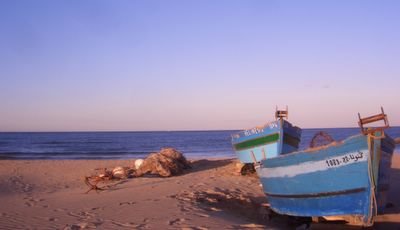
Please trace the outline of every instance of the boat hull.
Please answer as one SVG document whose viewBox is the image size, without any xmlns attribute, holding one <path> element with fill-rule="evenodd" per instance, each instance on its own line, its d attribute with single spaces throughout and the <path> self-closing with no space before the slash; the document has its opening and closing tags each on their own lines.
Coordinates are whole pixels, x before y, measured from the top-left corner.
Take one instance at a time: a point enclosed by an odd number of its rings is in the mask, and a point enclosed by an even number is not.
<svg viewBox="0 0 400 230">
<path fill-rule="evenodd" d="M 388 187 L 388 174 L 393 148 L 382 145 L 385 139 L 373 139 L 363 135 L 359 135 L 350 138 L 339 144 L 333 144 L 327 147 L 312 151 L 301 151 L 261 161 L 261 166 L 257 169 L 265 193 L 272 209 L 278 213 L 296 216 L 337 216 L 348 215 L 361 216 L 363 225 L 369 226 L 377 210 L 381 210 L 384 206 L 385 194 L 379 188 Z"/>
<path fill-rule="evenodd" d="M 252 163 L 259 162 L 263 159 L 272 158 L 276 157 L 281 154 L 289 153 L 297 150 L 299 146 L 301 134 L 301 129 L 284 120 L 277 120 L 262 127 L 258 127 L 240 132 L 232 136 L 232 144 L 239 160 L 243 163 Z"/>
</svg>

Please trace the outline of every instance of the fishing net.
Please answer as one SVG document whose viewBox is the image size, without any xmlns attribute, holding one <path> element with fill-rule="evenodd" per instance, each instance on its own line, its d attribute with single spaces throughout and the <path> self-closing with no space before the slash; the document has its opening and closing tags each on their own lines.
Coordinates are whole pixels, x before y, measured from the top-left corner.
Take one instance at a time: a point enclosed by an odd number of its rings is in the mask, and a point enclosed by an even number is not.
<svg viewBox="0 0 400 230">
<path fill-rule="evenodd" d="M 315 134 L 311 140 L 309 147 L 312 148 L 318 147 L 330 144 L 331 143 L 336 141 L 327 133 L 322 131 L 320 131 Z"/>
<path fill-rule="evenodd" d="M 190 164 L 183 155 L 183 154 L 175 149 L 171 148 L 164 148 L 159 152 L 150 154 L 143 162 L 140 167 L 136 170 L 135 175 L 136 177 L 141 176 L 145 174 L 158 174 L 159 176 L 166 177 L 182 174 L 185 169 L 191 168 Z"/>
</svg>

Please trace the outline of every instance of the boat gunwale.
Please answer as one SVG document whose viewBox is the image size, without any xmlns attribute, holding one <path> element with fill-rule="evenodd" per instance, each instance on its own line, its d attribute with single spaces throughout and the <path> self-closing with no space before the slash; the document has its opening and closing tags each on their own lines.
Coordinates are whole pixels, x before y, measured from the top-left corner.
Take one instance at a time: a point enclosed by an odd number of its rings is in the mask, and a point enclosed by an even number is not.
<svg viewBox="0 0 400 230">
<path fill-rule="evenodd" d="M 295 151 L 288 153 L 279 155 L 273 158 L 268 159 L 268 160 L 280 158 L 284 158 L 292 156 L 298 154 L 314 153 L 318 151 L 327 149 L 333 147 L 338 147 L 345 144 L 347 140 L 349 140 L 355 138 L 359 136 L 365 136 L 362 134 L 358 134 L 349 137 L 345 139 L 340 141 L 336 141 L 329 144 L 313 148 L 309 148 L 302 150 Z"/>
<path fill-rule="evenodd" d="M 276 123 L 281 121 L 279 120 L 274 120 L 276 121 L 271 121 L 262 125 L 258 126 L 256 126 L 239 131 L 235 133 L 231 134 L 232 140 L 235 139 L 239 139 L 241 137 L 240 135 L 245 133 L 246 131 L 254 129 L 260 129 L 269 128 L 268 126 L 273 123 Z M 283 120 L 283 122 L 285 122 L 291 125 L 291 127 L 297 129 L 301 130 L 301 128 L 297 126 L 293 125 L 293 124 L 286 120 Z M 239 137 L 233 137 L 237 135 L 239 135 Z"/>
</svg>

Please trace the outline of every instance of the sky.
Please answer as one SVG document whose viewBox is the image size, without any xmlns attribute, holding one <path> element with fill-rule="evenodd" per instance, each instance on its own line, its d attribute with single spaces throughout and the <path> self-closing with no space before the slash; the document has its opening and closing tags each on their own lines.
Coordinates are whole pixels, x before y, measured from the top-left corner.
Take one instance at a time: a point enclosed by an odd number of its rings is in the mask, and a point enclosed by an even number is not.
<svg viewBox="0 0 400 230">
<path fill-rule="evenodd" d="M 382 105 L 392 126 L 400 126 L 400 1 L 237 1 L 233 0 L 143 1 L 20 1 L 0 1 L 0 131 L 125 131 L 245 129 L 273 121 L 275 109 L 289 107 L 289 121 L 303 128 L 338 127 L 357 127 L 358 111 L 363 117 L 379 113 Z"/>
</svg>

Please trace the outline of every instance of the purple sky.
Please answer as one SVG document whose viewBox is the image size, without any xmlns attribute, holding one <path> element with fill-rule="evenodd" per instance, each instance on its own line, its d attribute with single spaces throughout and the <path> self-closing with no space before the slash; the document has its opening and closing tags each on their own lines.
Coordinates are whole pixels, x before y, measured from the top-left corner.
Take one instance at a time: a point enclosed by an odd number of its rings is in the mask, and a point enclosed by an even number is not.
<svg viewBox="0 0 400 230">
<path fill-rule="evenodd" d="M 276 104 L 282 108 L 289 105 L 290 121 L 303 128 L 357 126 L 357 112 L 365 116 L 378 113 L 383 105 L 392 125 L 400 125 L 400 95 L 400 1 L 162 1 L 11 1 L 0 1 L 0 131 L 14 131 L 185 130 L 241 129 L 263 124 L 273 119 Z"/>
</svg>

